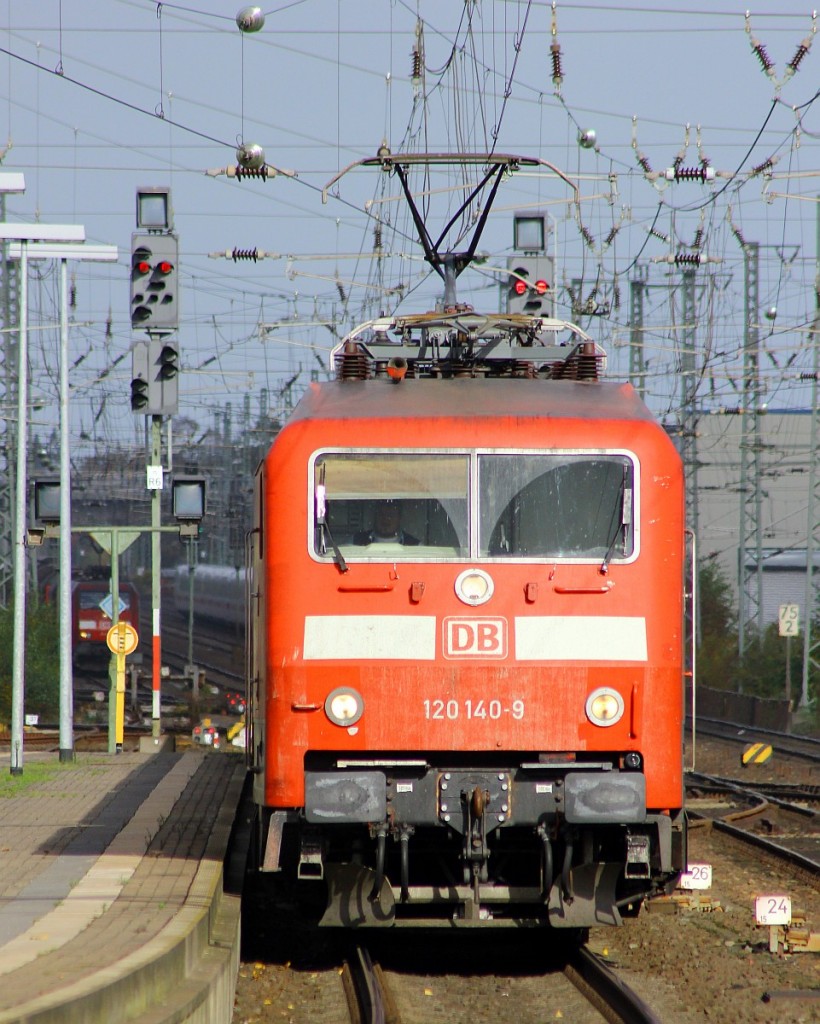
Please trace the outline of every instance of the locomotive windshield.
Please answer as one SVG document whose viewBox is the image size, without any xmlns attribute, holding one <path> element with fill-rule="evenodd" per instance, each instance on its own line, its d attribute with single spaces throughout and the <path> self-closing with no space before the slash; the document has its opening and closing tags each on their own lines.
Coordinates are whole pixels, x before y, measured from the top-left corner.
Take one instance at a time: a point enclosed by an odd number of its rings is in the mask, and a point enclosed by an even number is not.
<svg viewBox="0 0 820 1024">
<path fill-rule="evenodd" d="M 102 608 L 108 615 L 110 609 L 113 605 L 109 589 L 79 589 L 77 602 L 79 609 L 84 610 Z M 119 611 L 122 612 L 130 607 L 130 595 L 121 589 L 120 594 Z"/>
<path fill-rule="evenodd" d="M 340 553 L 347 560 L 513 559 L 624 560 L 635 554 L 633 511 L 634 467 L 632 458 L 622 453 L 595 454 L 571 452 L 424 452 L 355 451 L 317 454 L 314 461 L 313 478 L 314 499 L 313 538 L 314 555 L 329 559 Z"/>
<path fill-rule="evenodd" d="M 630 555 L 632 548 L 631 515 L 631 463 L 622 456 L 548 455 L 508 455 L 479 455 L 479 552 L 482 557 L 504 556 L 608 559 Z"/>
<path fill-rule="evenodd" d="M 314 472 L 317 503 L 325 500 L 324 516 L 317 509 L 316 552 L 325 555 L 330 537 L 347 557 L 395 557 L 406 547 L 415 549 L 406 553 L 415 557 L 466 557 L 469 549 L 468 510 L 469 461 L 467 454 L 421 453 L 357 453 L 326 454 L 316 459 Z"/>
</svg>

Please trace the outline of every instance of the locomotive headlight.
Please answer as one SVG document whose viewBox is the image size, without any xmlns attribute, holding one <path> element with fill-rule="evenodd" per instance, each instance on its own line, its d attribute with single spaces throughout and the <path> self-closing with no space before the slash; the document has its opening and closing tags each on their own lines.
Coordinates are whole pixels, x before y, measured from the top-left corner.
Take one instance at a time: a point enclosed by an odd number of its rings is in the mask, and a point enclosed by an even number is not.
<svg viewBox="0 0 820 1024">
<path fill-rule="evenodd" d="M 492 578 L 484 570 L 474 568 L 463 571 L 457 578 L 455 582 L 455 591 L 460 600 L 471 606 L 477 606 L 485 603 L 492 597 L 494 586 Z"/>
<path fill-rule="evenodd" d="M 624 714 L 624 702 L 622 696 L 615 690 L 607 687 L 597 689 L 588 696 L 585 707 L 585 711 L 588 718 L 595 725 L 607 727 L 616 724 Z"/>
<path fill-rule="evenodd" d="M 339 726 L 346 727 L 355 724 L 360 718 L 364 709 L 363 699 L 358 692 L 350 688 L 337 688 L 328 695 L 325 702 L 325 711 L 330 721 Z"/>
</svg>

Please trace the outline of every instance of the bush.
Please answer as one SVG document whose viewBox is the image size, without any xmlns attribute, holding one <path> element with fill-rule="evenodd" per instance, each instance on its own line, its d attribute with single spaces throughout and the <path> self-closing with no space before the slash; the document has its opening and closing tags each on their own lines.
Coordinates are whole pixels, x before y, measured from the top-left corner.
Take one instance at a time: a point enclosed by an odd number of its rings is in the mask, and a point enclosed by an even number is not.
<svg viewBox="0 0 820 1024">
<path fill-rule="evenodd" d="M 725 575 L 716 563 L 706 562 L 699 567 L 699 591 L 701 632 L 697 655 L 698 682 L 704 686 L 746 693 L 754 696 L 783 699 L 786 692 L 786 639 L 780 636 L 778 623 L 769 623 L 760 636 L 755 630 L 747 634 L 745 658 L 741 659 L 738 652 L 737 615 L 732 588 Z M 790 647 L 791 697 L 796 707 L 801 695 L 804 639 L 802 634 L 792 639 Z M 810 674 L 808 689 L 809 700 L 817 717 L 820 692 L 820 673 L 814 665 Z M 812 639 L 820 639 L 820 619 L 815 618 L 812 624 Z"/>
<path fill-rule="evenodd" d="M 700 642 L 697 652 L 698 680 L 702 685 L 717 689 L 735 690 L 739 676 L 737 623 L 732 588 L 719 566 L 711 561 L 700 565 L 698 577 L 700 620 Z"/>
<path fill-rule="evenodd" d="M 59 629 L 56 607 L 43 605 L 34 605 L 27 609 L 25 638 L 26 644 L 24 709 L 26 714 L 38 714 L 41 721 L 55 722 L 59 713 Z M 0 720 L 11 722 L 13 667 L 13 632 L 14 610 L 10 607 L 0 609 Z"/>
</svg>

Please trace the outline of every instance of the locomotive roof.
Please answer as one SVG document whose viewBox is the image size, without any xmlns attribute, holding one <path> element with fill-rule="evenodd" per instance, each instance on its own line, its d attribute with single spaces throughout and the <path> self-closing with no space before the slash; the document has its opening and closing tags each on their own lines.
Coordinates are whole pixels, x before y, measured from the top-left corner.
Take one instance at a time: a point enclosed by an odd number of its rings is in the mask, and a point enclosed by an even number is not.
<svg viewBox="0 0 820 1024">
<path fill-rule="evenodd" d="M 337 381 L 311 385 L 295 409 L 289 424 L 307 420 L 335 420 L 400 419 L 405 420 L 426 419 L 455 420 L 502 418 L 543 418 L 577 420 L 626 420 L 653 423 L 654 418 L 630 384 L 622 382 L 592 382 L 515 379 L 452 378 L 408 380 Z"/>
</svg>

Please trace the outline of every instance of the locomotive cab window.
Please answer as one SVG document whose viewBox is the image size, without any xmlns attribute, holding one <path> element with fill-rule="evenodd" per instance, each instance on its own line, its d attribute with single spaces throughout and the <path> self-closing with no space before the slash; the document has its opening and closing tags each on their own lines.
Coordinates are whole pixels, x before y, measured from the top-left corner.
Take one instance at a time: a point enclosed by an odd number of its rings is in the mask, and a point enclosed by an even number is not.
<svg viewBox="0 0 820 1024">
<path fill-rule="evenodd" d="M 373 559 L 466 557 L 469 549 L 468 506 L 468 455 L 409 453 L 327 453 L 316 458 L 314 465 L 314 552 L 321 556 L 334 556 L 334 547 L 347 558 Z"/>
<path fill-rule="evenodd" d="M 108 614 L 113 604 L 110 591 L 106 589 L 83 589 L 78 592 L 78 606 L 80 610 L 101 609 Z M 129 608 L 131 603 L 129 594 L 121 589 L 119 601 L 119 612 L 121 613 Z"/>
<path fill-rule="evenodd" d="M 632 464 L 625 456 L 504 454 L 479 456 L 480 533 L 479 548 L 481 557 L 496 556 L 609 560 L 628 557 L 633 551 Z"/>
<path fill-rule="evenodd" d="M 631 560 L 637 552 L 634 506 L 636 464 L 632 457 L 622 452 L 602 453 L 552 451 L 393 452 L 357 451 L 316 453 L 312 471 L 312 550 L 321 560 L 390 561 L 489 559 L 498 560 L 556 559 L 581 562 Z"/>
</svg>

